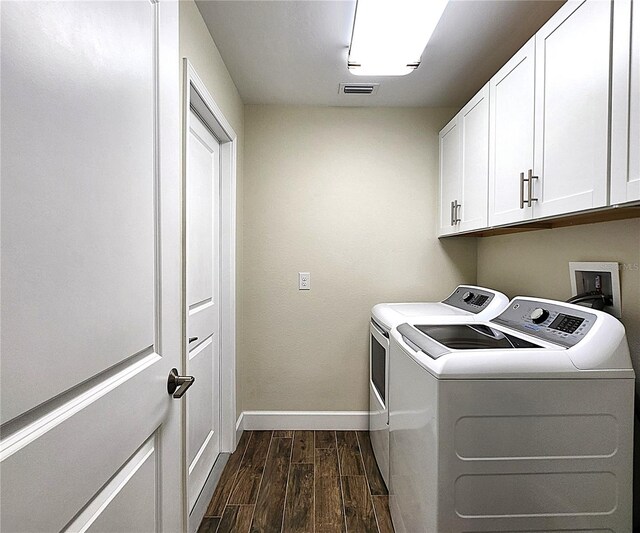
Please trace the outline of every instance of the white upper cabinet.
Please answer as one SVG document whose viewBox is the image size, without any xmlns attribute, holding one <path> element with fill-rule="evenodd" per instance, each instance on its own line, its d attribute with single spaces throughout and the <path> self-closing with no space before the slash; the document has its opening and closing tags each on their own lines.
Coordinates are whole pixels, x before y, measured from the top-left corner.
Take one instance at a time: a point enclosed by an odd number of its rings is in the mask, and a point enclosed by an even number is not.
<svg viewBox="0 0 640 533">
<path fill-rule="evenodd" d="M 640 200 L 640 0 L 615 0 L 614 8 L 613 64 L 612 73 L 612 118 L 611 141 L 611 194 L 610 201 L 612 205 Z"/>
<path fill-rule="evenodd" d="M 632 4 L 632 38 L 630 66 L 631 64 L 630 75 L 629 123 L 630 127 L 628 147 L 629 145 L 629 170 L 627 182 L 627 201 L 636 200 L 640 200 L 640 1 L 636 0 Z"/>
<path fill-rule="evenodd" d="M 440 172 L 440 205 L 439 236 L 486 227 L 487 219 L 488 159 L 489 153 L 489 89 L 488 84 L 441 130 L 439 137 Z"/>
<path fill-rule="evenodd" d="M 612 3 L 600 0 L 568 1 L 535 35 L 536 44 L 534 176 L 532 191 L 533 213 L 534 218 L 546 217 L 599 207 L 607 205 L 609 130 L 609 97 Z"/>
<path fill-rule="evenodd" d="M 488 164 L 489 154 L 489 83 L 461 110 L 458 116 L 461 141 L 460 198 L 458 210 L 459 226 L 459 231 L 467 231 L 487 227 Z"/>
<path fill-rule="evenodd" d="M 458 205 L 460 201 L 460 177 L 461 161 L 460 138 L 460 129 L 457 115 L 443 129 L 439 134 L 440 188 L 439 235 L 446 235 L 459 231 L 458 218 Z"/>
<path fill-rule="evenodd" d="M 490 81 L 490 105 L 491 113 L 489 163 L 489 225 L 494 226 L 531 219 L 531 208 L 524 204 L 524 179 L 533 168 L 534 148 L 534 109 L 535 41 L 533 37 Z"/>
<path fill-rule="evenodd" d="M 440 235 L 444 235 L 561 216 L 640 200 L 640 0 L 569 0 L 510 60 L 440 133 L 441 170 L 440 175 L 441 198 Z"/>
</svg>

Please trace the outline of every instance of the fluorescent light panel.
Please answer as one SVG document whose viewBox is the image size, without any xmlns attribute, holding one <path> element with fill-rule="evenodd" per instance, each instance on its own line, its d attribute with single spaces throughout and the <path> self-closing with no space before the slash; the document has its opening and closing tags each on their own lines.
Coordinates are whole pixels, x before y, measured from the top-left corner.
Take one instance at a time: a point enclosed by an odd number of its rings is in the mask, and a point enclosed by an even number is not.
<svg viewBox="0 0 640 533">
<path fill-rule="evenodd" d="M 408 74 L 418 67 L 423 52 L 447 4 L 447 0 L 358 0 L 348 62 L 349 70 L 356 75 L 379 76 L 400 76 Z"/>
</svg>

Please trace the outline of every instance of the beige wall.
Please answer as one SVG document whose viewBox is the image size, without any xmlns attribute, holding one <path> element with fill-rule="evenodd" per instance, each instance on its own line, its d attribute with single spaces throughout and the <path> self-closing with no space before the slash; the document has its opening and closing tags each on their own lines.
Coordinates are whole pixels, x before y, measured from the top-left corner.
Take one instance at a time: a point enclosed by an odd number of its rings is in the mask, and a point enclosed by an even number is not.
<svg viewBox="0 0 640 533">
<path fill-rule="evenodd" d="M 239 393 L 244 410 L 365 410 L 368 405 L 368 319 L 371 306 L 380 301 L 440 300 L 458 283 L 476 281 L 476 244 L 474 239 L 457 239 L 440 242 L 435 236 L 438 159 L 438 131 L 456 111 L 451 109 L 345 108 L 274 106 L 245 106 L 245 150 L 243 301 L 244 312 L 240 355 L 243 371 Z M 311 291 L 297 290 L 297 271 L 311 272 Z"/>
<path fill-rule="evenodd" d="M 180 21 L 180 59 L 187 57 L 204 83 L 229 122 L 240 138 L 243 129 L 244 117 L 244 106 L 236 87 L 204 22 L 196 4 L 193 0 L 181 0 L 179 13 Z"/>
<path fill-rule="evenodd" d="M 571 296 L 571 291 L 568 262 L 573 261 L 616 261 L 623 265 L 620 272 L 622 308 L 622 320 L 626 328 L 636 372 L 640 372 L 640 219 L 611 222 L 562 228 L 478 239 L 478 283 L 496 288 L 512 296 L 521 294 L 565 300 Z"/>
<path fill-rule="evenodd" d="M 237 220 L 242 221 L 244 130 L 244 106 L 236 87 L 203 20 L 195 3 L 191 0 L 181 0 L 179 13 L 180 21 L 179 31 L 180 35 L 180 59 L 187 57 L 238 136 L 237 170 Z M 241 296 L 242 286 L 242 223 L 237 224 L 237 313 L 237 330 L 242 332 L 242 300 Z M 242 389 L 242 358 L 237 359 L 237 388 Z M 242 411 L 242 404 L 237 400 L 237 415 Z M 183 73 L 181 65 L 181 81 Z M 181 86 L 181 97 L 183 91 Z"/>
</svg>

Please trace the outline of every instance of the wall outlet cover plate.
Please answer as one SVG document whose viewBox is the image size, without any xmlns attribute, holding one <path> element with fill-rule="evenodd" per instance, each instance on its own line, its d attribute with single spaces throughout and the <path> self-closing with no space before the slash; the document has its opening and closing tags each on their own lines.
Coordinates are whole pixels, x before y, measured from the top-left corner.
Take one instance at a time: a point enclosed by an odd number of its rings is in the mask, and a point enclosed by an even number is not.
<svg viewBox="0 0 640 533">
<path fill-rule="evenodd" d="M 310 273 L 308 272 L 299 272 L 298 275 L 298 280 L 299 284 L 298 289 L 301 290 L 310 290 Z"/>
</svg>

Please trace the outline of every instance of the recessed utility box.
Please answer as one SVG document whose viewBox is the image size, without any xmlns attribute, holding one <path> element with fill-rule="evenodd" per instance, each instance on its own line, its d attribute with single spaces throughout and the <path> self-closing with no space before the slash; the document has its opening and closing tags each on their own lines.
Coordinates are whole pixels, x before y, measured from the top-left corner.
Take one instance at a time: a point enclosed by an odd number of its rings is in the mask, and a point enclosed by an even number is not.
<svg viewBox="0 0 640 533">
<path fill-rule="evenodd" d="M 611 301 L 612 305 L 606 305 L 603 310 L 619 318 L 621 317 L 621 302 L 620 289 L 619 266 L 617 262 L 569 262 L 572 294 L 573 297 L 580 295 L 596 295 L 600 293 L 604 295 Z"/>
</svg>

